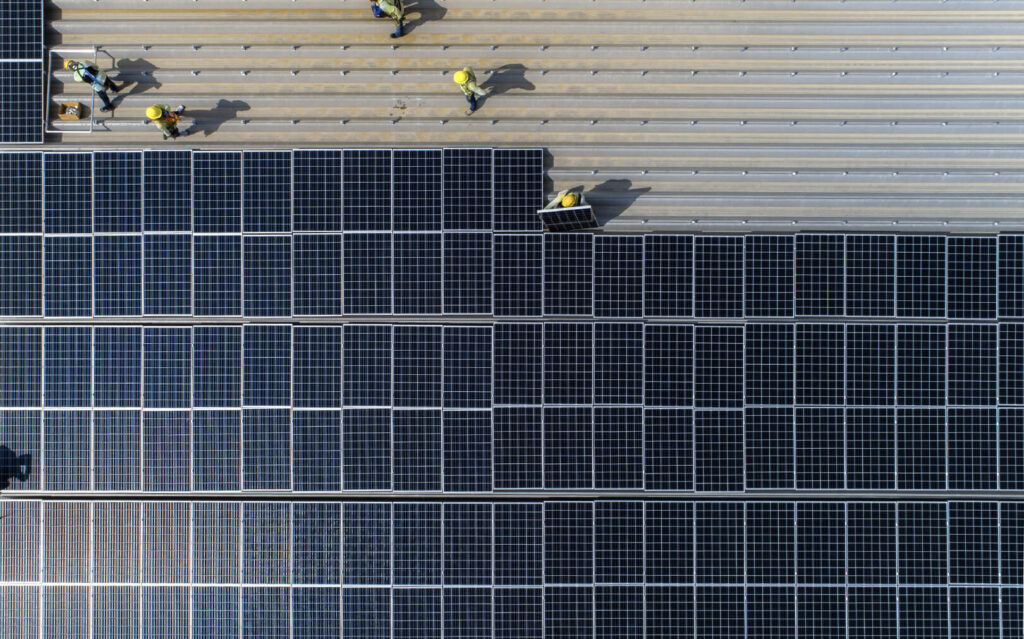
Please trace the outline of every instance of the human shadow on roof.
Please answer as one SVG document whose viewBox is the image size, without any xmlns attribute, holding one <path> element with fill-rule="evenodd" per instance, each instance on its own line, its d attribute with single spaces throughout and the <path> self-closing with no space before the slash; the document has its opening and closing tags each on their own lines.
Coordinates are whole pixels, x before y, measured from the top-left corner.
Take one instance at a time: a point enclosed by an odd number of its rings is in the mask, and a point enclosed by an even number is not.
<svg viewBox="0 0 1024 639">
<path fill-rule="evenodd" d="M 124 85 L 130 83 L 131 89 L 128 93 L 120 94 L 122 100 L 127 97 L 141 94 L 148 90 L 161 88 L 161 83 L 156 80 L 153 74 L 157 67 L 143 58 L 136 59 L 124 58 L 116 62 L 114 66 L 118 73 L 114 80 Z"/>
<path fill-rule="evenodd" d="M 206 137 L 218 130 L 221 125 L 230 120 L 236 119 L 239 112 L 250 110 L 250 104 L 240 100 L 227 100 L 221 99 L 213 108 L 204 110 L 186 108 L 182 117 L 194 121 L 188 130 L 191 136 L 202 132 Z"/>
<path fill-rule="evenodd" d="M 20 482 L 24 482 L 28 480 L 31 470 L 31 454 L 17 455 L 13 450 L 6 446 L 0 446 L 0 490 L 5 490 L 9 488 L 11 479 L 16 479 Z"/>
<path fill-rule="evenodd" d="M 435 0 L 416 0 L 412 2 L 405 2 L 404 6 L 407 15 L 412 14 L 416 14 L 416 18 L 405 23 L 405 33 L 407 34 L 419 26 L 429 21 L 439 21 L 446 15 L 447 9 L 441 5 Z"/>
<path fill-rule="evenodd" d="M 632 182 L 628 179 L 611 179 L 597 185 L 590 191 L 584 194 L 587 201 L 592 207 L 598 224 L 603 225 L 622 214 L 627 209 L 642 195 L 651 191 L 651 187 L 632 188 Z"/>
<path fill-rule="evenodd" d="M 535 85 L 525 78 L 525 73 L 528 69 L 523 64 L 517 63 L 513 63 L 504 65 L 495 69 L 486 82 L 481 85 L 482 88 L 494 88 L 490 95 L 499 95 L 507 92 L 513 89 L 519 89 L 527 91 L 531 91 L 535 90 Z"/>
</svg>

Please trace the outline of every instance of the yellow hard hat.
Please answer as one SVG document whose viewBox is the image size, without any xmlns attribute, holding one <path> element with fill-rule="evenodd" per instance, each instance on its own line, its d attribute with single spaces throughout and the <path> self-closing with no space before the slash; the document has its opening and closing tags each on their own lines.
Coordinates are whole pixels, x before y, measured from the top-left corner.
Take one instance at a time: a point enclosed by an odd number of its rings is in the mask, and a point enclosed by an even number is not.
<svg viewBox="0 0 1024 639">
<path fill-rule="evenodd" d="M 571 192 L 563 196 L 561 200 L 561 205 L 566 208 L 576 206 L 578 201 L 578 197 L 576 193 Z"/>
<path fill-rule="evenodd" d="M 460 70 L 454 74 L 453 78 L 456 83 L 461 84 L 465 83 L 469 78 L 469 73 Z"/>
<path fill-rule="evenodd" d="M 152 120 L 160 118 L 163 114 L 163 109 L 156 105 L 152 105 L 146 109 L 146 116 Z"/>
<path fill-rule="evenodd" d="M 65 70 L 70 69 L 74 64 L 76 67 L 77 63 L 73 60 L 69 59 L 65 59 L 67 60 L 64 60 L 63 67 Z"/>
</svg>

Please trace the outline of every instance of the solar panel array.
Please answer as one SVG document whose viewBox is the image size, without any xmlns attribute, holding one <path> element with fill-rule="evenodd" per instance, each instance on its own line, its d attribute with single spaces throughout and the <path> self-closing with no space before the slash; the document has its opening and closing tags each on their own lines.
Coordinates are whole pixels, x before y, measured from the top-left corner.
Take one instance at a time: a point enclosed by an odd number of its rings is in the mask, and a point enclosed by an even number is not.
<svg viewBox="0 0 1024 639">
<path fill-rule="evenodd" d="M 90 622 L 95 636 L 140 636 L 195 637 L 513 637 L 796 637 L 899 636 L 1021 637 L 1024 557 L 1024 503 L 995 501 L 813 502 L 613 501 L 477 502 L 21 502 L 0 504 L 0 529 L 15 560 L 2 564 L 5 636 L 45 636 L 87 636 Z"/>
<path fill-rule="evenodd" d="M 0 112 L 3 116 L 0 120 L 0 143 L 42 143 L 43 121 L 42 113 L 43 99 L 43 73 L 42 69 L 43 47 L 43 3 L 38 0 L 0 0 Z"/>
<path fill-rule="evenodd" d="M 10 477 L 12 501 L 0 503 L 0 635 L 19 637 L 531 637 L 1020 637 L 1024 600 L 1024 327 L 1024 236 L 836 234 L 734 236 L 542 233 L 535 211 L 544 203 L 542 150 L 378 150 L 0 153 L 0 317 L 0 444 L 30 460 L 27 478 Z"/>
</svg>

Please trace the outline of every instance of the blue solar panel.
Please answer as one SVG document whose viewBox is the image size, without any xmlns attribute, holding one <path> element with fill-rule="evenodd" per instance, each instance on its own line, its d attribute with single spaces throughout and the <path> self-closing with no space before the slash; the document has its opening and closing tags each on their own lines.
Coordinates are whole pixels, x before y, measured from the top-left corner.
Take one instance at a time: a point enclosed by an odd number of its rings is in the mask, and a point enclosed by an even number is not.
<svg viewBox="0 0 1024 639">
<path fill-rule="evenodd" d="M 241 403 L 242 332 L 240 327 L 195 326 L 194 331 L 192 405 L 197 408 L 239 407 Z"/>
<path fill-rule="evenodd" d="M 343 639 L 391 639 L 391 602 L 389 589 L 375 588 L 344 588 L 343 592 L 342 607 L 342 623 Z"/>
<path fill-rule="evenodd" d="M 437 491 L 442 489 L 442 416 L 440 410 L 396 410 L 393 414 L 393 436 L 394 440 L 393 467 L 393 489 L 401 491 Z"/>
<path fill-rule="evenodd" d="M 947 266 L 947 283 L 948 289 L 947 310 L 949 318 L 966 319 L 993 319 L 996 315 L 997 293 L 997 241 L 995 237 L 950 237 L 948 241 Z"/>
<path fill-rule="evenodd" d="M 644 314 L 649 317 L 684 317 L 693 315 L 693 238 L 688 236 L 660 235 L 650 234 L 644 236 Z"/>
<path fill-rule="evenodd" d="M 140 573 L 139 537 L 142 507 L 138 502 L 102 502 L 93 505 L 94 528 L 93 533 L 93 578 L 96 583 L 127 583 L 138 582 Z"/>
<path fill-rule="evenodd" d="M 243 209 L 243 231 L 247 233 L 278 232 L 288 232 L 292 231 L 291 204 L 292 157 L 290 151 L 244 151 L 242 155 Z"/>
<path fill-rule="evenodd" d="M 998 437 L 997 414 L 995 408 L 950 409 L 947 412 L 948 480 L 950 490 L 997 490 Z"/>
<path fill-rule="evenodd" d="M 242 304 L 242 245 L 240 236 L 195 236 L 194 241 L 194 313 L 199 316 L 241 316 Z"/>
<path fill-rule="evenodd" d="M 143 312 L 148 315 L 190 315 L 192 311 L 192 243 L 190 235 L 180 234 L 162 235 L 148 234 L 143 239 L 144 266 L 143 271 L 144 303 Z"/>
<path fill-rule="evenodd" d="M 88 516 L 90 508 L 89 503 L 58 502 L 44 505 L 43 510 L 43 520 L 47 524 L 42 532 L 42 541 L 43 559 L 41 575 L 45 582 L 79 582 L 88 580 L 89 535 L 75 524 Z"/>
<path fill-rule="evenodd" d="M 443 356 L 444 360 L 442 404 L 446 408 L 489 408 L 492 403 L 491 373 L 492 369 L 492 351 L 491 328 L 482 326 L 449 326 L 444 328 Z"/>
<path fill-rule="evenodd" d="M 391 411 L 387 409 L 346 409 L 343 413 L 343 485 L 346 490 L 390 490 L 392 483 L 392 424 Z"/>
<path fill-rule="evenodd" d="M 190 328 L 145 328 L 144 333 L 144 364 L 143 377 L 144 383 L 143 396 L 146 408 L 189 408 L 191 395 L 190 389 L 192 341 Z"/>
<path fill-rule="evenodd" d="M 261 587 L 259 588 L 242 588 L 242 636 L 246 639 L 273 639 L 290 635 L 290 590 L 286 587 Z"/>
<path fill-rule="evenodd" d="M 494 626 L 496 635 L 510 639 L 528 639 L 541 636 L 543 632 L 543 590 L 538 588 L 507 588 L 494 590 Z"/>
<path fill-rule="evenodd" d="M 123 233 L 138 232 L 142 230 L 142 152 L 93 152 L 93 230 L 98 233 Z"/>
<path fill-rule="evenodd" d="M 850 584 L 896 584 L 896 554 L 895 503 L 855 503 L 848 504 L 847 513 L 847 546 L 848 580 Z"/>
<path fill-rule="evenodd" d="M 542 484 L 542 409 L 538 406 L 533 407 L 496 407 L 493 412 L 494 487 L 506 489 L 529 488 L 540 488 Z"/>
<path fill-rule="evenodd" d="M 652 501 L 645 504 L 644 525 L 645 581 L 651 584 L 693 583 L 694 577 L 694 503 Z"/>
<path fill-rule="evenodd" d="M 193 489 L 198 491 L 203 490 L 226 491 L 239 490 L 241 482 L 241 414 L 237 411 L 208 411 L 196 410 L 193 414 Z"/>
<path fill-rule="evenodd" d="M 297 407 L 314 407 L 319 408 L 340 407 L 342 402 L 342 327 L 294 326 L 293 331 L 293 373 L 292 402 Z"/>
<path fill-rule="evenodd" d="M 444 183 L 443 188 L 443 230 L 448 231 L 490 231 L 493 227 L 493 162 L 491 149 L 444 149 L 443 154 Z"/>
<path fill-rule="evenodd" d="M 895 488 L 896 459 L 895 442 L 895 411 L 890 408 L 848 408 L 846 418 L 846 452 L 847 488 L 857 490 L 882 490 Z"/>
<path fill-rule="evenodd" d="M 710 408 L 741 408 L 743 400 L 743 328 L 734 326 L 695 326 L 694 331 L 694 406 Z"/>
<path fill-rule="evenodd" d="M 313 584 L 332 585 L 339 584 L 341 580 L 341 559 L 342 505 L 337 503 L 295 503 L 293 507 L 293 525 L 292 552 L 293 556 L 292 577 L 293 584 Z M 318 589 L 328 593 L 334 589 Z"/>
<path fill-rule="evenodd" d="M 192 517 L 192 580 L 198 584 L 237 584 L 240 580 L 241 554 L 241 514 L 242 504 L 226 502 L 197 502 L 192 505 L 193 510 Z"/>
<path fill-rule="evenodd" d="M 544 326 L 544 399 L 547 404 L 590 404 L 593 400 L 593 325 L 587 324 L 549 323 Z"/>
<path fill-rule="evenodd" d="M 435 639 L 441 637 L 442 617 L 442 590 L 435 588 L 411 588 L 393 590 L 392 608 L 393 612 L 393 636 L 408 639 Z"/>
<path fill-rule="evenodd" d="M 648 490 L 693 490 L 693 413 L 691 409 L 645 409 L 644 414 L 644 487 Z"/>
<path fill-rule="evenodd" d="M 545 636 L 555 636 L 570 639 L 585 639 L 593 636 L 594 630 L 593 587 L 546 587 L 544 593 Z"/>
<path fill-rule="evenodd" d="M 851 235 L 846 237 L 846 314 L 852 316 L 893 316 L 895 311 L 895 245 L 894 236 Z"/>
<path fill-rule="evenodd" d="M 445 411 L 443 415 L 444 487 L 445 492 L 486 492 L 492 489 L 492 424 L 490 411 L 467 410 L 465 411 Z"/>
<path fill-rule="evenodd" d="M 594 244 L 593 280 L 594 292 L 593 308 L 595 317 L 621 318 L 640 317 L 643 313 L 644 273 L 643 265 L 644 249 L 642 236 L 608 236 L 598 235 L 593 238 Z"/>
<path fill-rule="evenodd" d="M 442 505 L 434 503 L 401 503 L 394 506 L 394 565 L 393 584 L 398 585 L 442 585 L 442 537 L 441 533 L 442 517 Z"/>
<path fill-rule="evenodd" d="M 295 235 L 294 240 L 294 267 L 295 305 L 294 314 L 299 315 L 340 315 L 342 311 L 342 235 Z"/>
<path fill-rule="evenodd" d="M 446 586 L 471 585 L 490 585 L 493 580 L 492 568 L 493 560 L 493 517 L 491 504 L 467 503 L 445 503 L 444 507 L 443 520 L 444 551 L 443 557 L 444 582 Z"/>
<path fill-rule="evenodd" d="M 43 271 L 45 275 L 44 282 L 44 314 L 48 317 L 90 316 L 92 312 L 92 238 L 87 236 L 45 237 Z"/>
<path fill-rule="evenodd" d="M 642 404 L 644 400 L 644 336 L 642 324 L 612 323 L 599 323 L 594 326 L 593 342 L 593 382 L 594 404 Z"/>
<path fill-rule="evenodd" d="M 93 231 L 92 220 L 92 156 L 88 153 L 45 153 L 43 158 L 45 201 L 44 212 L 45 232 L 56 234 L 89 233 Z"/>
<path fill-rule="evenodd" d="M 540 316 L 543 312 L 543 238 L 540 234 L 493 235 L 493 258 L 494 316 Z"/>
<path fill-rule="evenodd" d="M 295 150 L 293 154 L 293 215 L 295 231 L 342 231 L 341 204 L 341 166 L 342 155 L 341 151 L 323 150 Z"/>
<path fill-rule="evenodd" d="M 493 628 L 491 593 L 487 589 L 471 588 L 453 588 L 446 591 L 444 599 L 444 613 L 443 620 L 446 636 L 462 639 L 468 639 L 473 637 L 488 636 Z"/>
<path fill-rule="evenodd" d="M 257 317 L 262 316 L 283 317 L 291 314 L 292 282 L 292 253 L 291 238 L 287 236 L 245 236 L 243 240 L 243 312 L 246 317 Z"/>
<path fill-rule="evenodd" d="M 143 159 L 143 219 L 145 231 L 191 231 L 192 213 L 192 159 L 190 151 L 145 151 Z"/>
<path fill-rule="evenodd" d="M 688 325 L 647 325 L 644 330 L 644 365 L 645 369 L 644 382 L 644 403 L 649 406 L 691 406 L 693 386 L 693 327 Z"/>
<path fill-rule="evenodd" d="M 493 404 L 497 405 L 502 404 L 541 404 L 543 388 L 543 350 L 542 334 L 543 328 L 541 324 L 495 324 L 493 328 L 494 356 Z"/>
<path fill-rule="evenodd" d="M 143 490 L 149 492 L 186 491 L 190 489 L 190 479 L 191 417 L 189 412 L 182 411 L 143 412 L 142 435 L 142 482 Z"/>
<path fill-rule="evenodd" d="M 442 231 L 442 152 L 438 150 L 393 150 L 393 218 L 395 231 Z"/>
<path fill-rule="evenodd" d="M 596 503 L 594 515 L 594 545 L 595 553 L 594 582 L 601 583 L 636 584 L 644 582 L 643 566 L 644 558 L 644 504 L 640 502 L 609 501 Z"/>
<path fill-rule="evenodd" d="M 284 409 L 252 409 L 243 411 L 242 443 L 243 457 L 243 478 L 242 489 L 247 490 L 290 490 L 292 473 L 291 428 L 290 410 Z"/>
<path fill-rule="evenodd" d="M 544 503 L 544 575 L 546 584 L 586 584 L 593 583 L 594 533 L 593 527 L 594 515 L 594 504 L 585 502 L 551 502 Z"/>
<path fill-rule="evenodd" d="M 144 502 L 142 516 L 142 543 L 141 547 L 142 565 L 142 583 L 181 583 L 187 581 L 189 563 L 188 558 L 189 540 L 189 504 L 182 502 Z"/>
<path fill-rule="evenodd" d="M 1024 317 L 1024 235 L 999 235 L 997 251 L 998 259 L 997 271 L 998 285 L 998 304 L 1000 317 Z"/>
<path fill-rule="evenodd" d="M 540 149 L 497 149 L 493 151 L 494 175 L 494 227 L 496 231 L 539 231 L 543 229 L 535 212 L 544 206 L 544 151 Z"/>
<path fill-rule="evenodd" d="M 845 280 L 845 238 L 841 235 L 798 235 L 796 239 L 795 256 L 795 309 L 797 315 L 809 316 L 844 315 Z"/>
<path fill-rule="evenodd" d="M 762 324 L 748 324 L 745 328 L 744 369 L 745 403 L 754 405 L 792 404 L 794 400 L 794 331 L 792 325 Z"/>
<path fill-rule="evenodd" d="M 387 503 L 344 503 L 342 518 L 343 524 L 342 541 L 343 572 L 342 577 L 344 584 L 386 584 L 390 581 L 392 545 L 391 536 L 392 505 Z M 345 590 L 346 627 L 348 623 L 349 605 L 349 594 L 360 591 Z M 367 592 L 381 592 L 386 598 L 389 593 L 388 589 L 375 589 Z M 353 637 L 365 636 L 354 632 Z"/>
<path fill-rule="evenodd" d="M 236 233 L 241 232 L 241 214 L 242 154 L 238 152 L 196 152 L 193 157 L 194 164 L 193 171 L 193 228 L 195 232 Z"/>
<path fill-rule="evenodd" d="M 844 448 L 845 442 L 844 413 L 842 408 L 813 408 L 809 409 L 797 409 L 795 418 L 797 487 L 809 489 L 843 489 L 845 480 L 844 469 Z"/>
<path fill-rule="evenodd" d="M 392 375 L 391 353 L 392 349 L 391 326 L 357 325 L 351 324 L 344 327 L 343 362 L 343 402 L 345 406 L 390 406 L 392 393 L 391 383 Z"/>
<path fill-rule="evenodd" d="M 998 329 L 999 333 L 998 353 L 999 361 L 998 377 L 999 381 L 998 396 L 1001 404 L 1019 405 L 1024 403 L 1024 324 L 1001 324 Z"/>
<path fill-rule="evenodd" d="M 443 313 L 448 314 L 492 314 L 493 253 L 492 236 L 488 233 L 445 233 L 443 254 L 444 274 Z"/>
<path fill-rule="evenodd" d="M 544 558 L 543 554 L 544 532 L 542 523 L 544 515 L 542 503 L 494 503 L 494 584 L 499 585 L 541 585 L 543 578 Z"/>
<path fill-rule="evenodd" d="M 593 488 L 593 409 L 589 407 L 552 407 L 544 407 L 543 417 L 544 429 L 544 487 L 550 489 Z"/>
<path fill-rule="evenodd" d="M 544 315 L 592 315 L 593 253 L 592 237 L 585 234 L 544 234 Z"/>
<path fill-rule="evenodd" d="M 943 408 L 898 409 L 896 417 L 897 487 L 903 489 L 941 490 L 947 488 L 947 451 L 946 412 Z"/>
<path fill-rule="evenodd" d="M 344 314 L 358 315 L 365 314 L 387 314 L 392 312 L 392 249 L 390 233 L 346 233 L 344 237 Z"/>
<path fill-rule="evenodd" d="M 94 241 L 94 315 L 99 316 L 129 316 L 142 314 L 142 238 L 138 236 L 95 236 Z"/>
<path fill-rule="evenodd" d="M 99 407 L 141 407 L 141 350 L 142 344 L 141 329 L 136 327 L 96 327 L 94 331 L 93 346 L 93 405 Z"/>
<path fill-rule="evenodd" d="M 91 375 L 92 353 L 92 330 L 88 327 L 53 327 L 44 329 L 44 347 L 45 357 L 44 368 L 43 405 L 49 407 L 88 407 L 92 400 Z"/>
<path fill-rule="evenodd" d="M 947 358 L 948 366 L 947 389 L 947 402 L 952 405 L 990 406 L 996 403 L 997 387 L 997 355 L 998 339 L 997 328 L 993 325 L 951 324 L 948 328 L 948 343 Z"/>
<path fill-rule="evenodd" d="M 287 584 L 290 580 L 290 559 L 291 505 L 286 503 L 260 503 L 248 502 L 242 504 L 242 582 L 254 584 Z"/>
<path fill-rule="evenodd" d="M 442 330 L 440 326 L 395 326 L 393 350 L 394 381 L 393 400 L 395 407 L 442 407 Z"/>
<path fill-rule="evenodd" d="M 793 236 L 746 236 L 744 240 L 744 261 L 745 315 L 752 317 L 787 317 L 794 315 L 794 278 L 795 240 Z"/>
<path fill-rule="evenodd" d="M 1024 409 L 1017 408 L 1011 409 L 1004 408 L 999 410 L 1000 452 L 1000 487 L 1004 489 L 1020 489 L 1024 484 Z"/>
<path fill-rule="evenodd" d="M 0 314 L 7 316 L 21 316 L 40 315 L 42 311 L 42 239 L 38 236 L 1 236 L 0 241 Z"/>
<path fill-rule="evenodd" d="M 0 7 L 0 33 L 4 37 L 0 47 L 0 58 L 17 59 L 39 59 L 42 55 L 43 9 L 40 3 L 24 0 L 7 0 Z"/>
<path fill-rule="evenodd" d="M 340 627 L 341 605 L 340 598 L 341 590 L 337 588 L 294 588 L 292 592 L 292 621 L 293 639 L 313 639 L 326 636 L 336 636 Z"/>
<path fill-rule="evenodd" d="M 896 311 L 900 317 L 944 317 L 946 302 L 946 238 L 931 236 L 898 236 L 896 240 Z"/>
<path fill-rule="evenodd" d="M 295 411 L 292 416 L 293 460 L 293 489 L 297 491 L 341 491 L 341 414 L 337 411 Z"/>
<path fill-rule="evenodd" d="M 743 441 L 743 416 L 742 411 L 716 410 L 694 412 L 694 466 L 695 470 L 694 487 L 696 491 L 742 491 L 744 482 Z"/>
<path fill-rule="evenodd" d="M 442 235 L 438 233 L 405 233 L 394 235 L 394 313 L 406 315 L 441 315 L 442 305 Z"/>
<path fill-rule="evenodd" d="M 27 475 L 13 477 L 8 482 L 8 491 L 31 490 L 39 490 L 41 485 L 41 477 L 39 472 L 33 472 L 31 466 L 37 466 L 42 458 L 41 453 L 41 413 L 37 411 L 20 411 L 0 410 L 0 439 L 6 442 L 6 446 L 24 460 L 29 462 L 30 467 Z M 28 557 L 26 553 L 19 553 L 18 557 Z M 23 456 L 28 455 L 27 461 Z"/>
<path fill-rule="evenodd" d="M 243 404 L 247 406 L 287 406 L 291 404 L 291 326 L 260 326 L 250 325 L 244 327 L 243 336 Z"/>
<path fill-rule="evenodd" d="M 392 229 L 391 150 L 345 150 L 343 154 L 342 187 L 344 222 L 344 230 L 349 231 L 388 231 Z"/>
<path fill-rule="evenodd" d="M 43 73 L 41 61 L 20 62 L 12 61 L 0 62 L 0 112 L 5 113 L 0 123 L 0 143 L 43 143 Z M 9 41 L 4 37 L 3 42 Z"/>
<path fill-rule="evenodd" d="M 0 153 L 0 181 L 5 197 L 0 200 L 0 233 L 42 233 L 42 153 Z"/>
<path fill-rule="evenodd" d="M 750 489 L 790 489 L 794 487 L 795 479 L 795 441 L 793 409 L 788 407 L 758 407 L 745 409 L 744 419 L 745 451 L 745 475 L 746 487 Z"/>
<path fill-rule="evenodd" d="M 240 592 L 238 587 L 209 587 L 194 589 L 192 603 L 192 624 L 193 632 L 205 636 L 223 637 L 227 639 L 236 639 L 239 635 L 239 614 Z"/>
<path fill-rule="evenodd" d="M 696 236 L 694 240 L 694 315 L 698 317 L 741 317 L 743 313 L 743 298 L 744 250 L 742 237 L 730 237 Z"/>
</svg>

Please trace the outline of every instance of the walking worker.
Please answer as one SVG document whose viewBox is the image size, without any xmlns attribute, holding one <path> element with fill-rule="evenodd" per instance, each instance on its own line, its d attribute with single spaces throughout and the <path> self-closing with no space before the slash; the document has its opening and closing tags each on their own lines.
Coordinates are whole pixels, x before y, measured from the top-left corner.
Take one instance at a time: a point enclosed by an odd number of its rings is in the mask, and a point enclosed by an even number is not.
<svg viewBox="0 0 1024 639">
<path fill-rule="evenodd" d="M 146 113 L 147 118 L 159 128 L 163 134 L 164 140 L 177 138 L 180 134 L 177 127 L 181 115 L 185 108 L 182 104 L 172 111 L 168 105 L 153 105 L 147 108 Z"/>
<path fill-rule="evenodd" d="M 376 17 L 389 17 L 396 23 L 396 31 L 389 36 L 392 38 L 398 38 L 404 36 L 404 15 L 405 11 L 402 0 L 370 0 L 372 9 Z"/>
<path fill-rule="evenodd" d="M 453 78 L 460 88 L 470 105 L 470 109 L 466 111 L 466 115 L 470 115 L 478 109 L 477 98 L 486 96 L 491 93 L 492 88 L 484 89 L 479 87 L 473 70 L 468 66 L 454 73 Z"/>
<path fill-rule="evenodd" d="M 104 105 L 100 110 L 104 112 L 108 112 L 114 109 L 105 89 L 109 89 L 117 93 L 125 86 L 119 87 L 100 69 L 93 63 L 84 63 L 69 59 L 64 61 L 64 69 L 73 72 L 75 81 L 90 84 L 93 90 L 100 98 Z"/>
<path fill-rule="evenodd" d="M 583 197 L 582 190 L 576 189 L 568 189 L 559 192 L 552 201 L 545 206 L 543 210 L 550 210 L 554 209 L 587 206 L 585 199 Z"/>
</svg>

